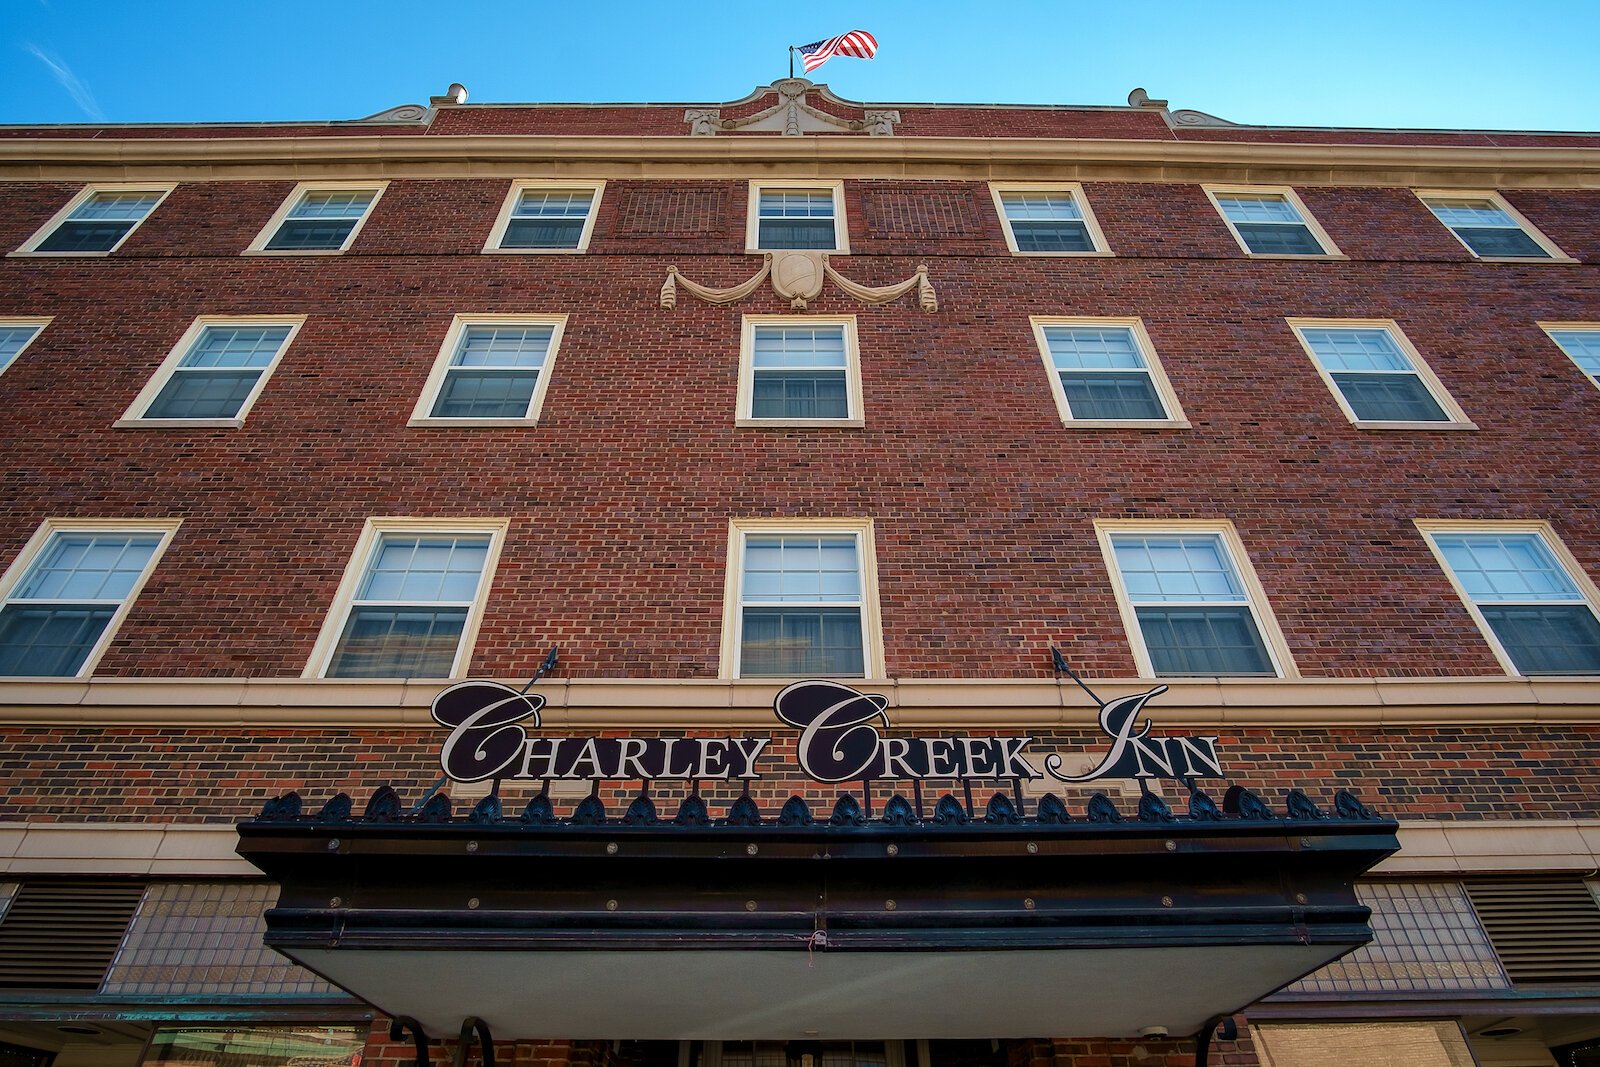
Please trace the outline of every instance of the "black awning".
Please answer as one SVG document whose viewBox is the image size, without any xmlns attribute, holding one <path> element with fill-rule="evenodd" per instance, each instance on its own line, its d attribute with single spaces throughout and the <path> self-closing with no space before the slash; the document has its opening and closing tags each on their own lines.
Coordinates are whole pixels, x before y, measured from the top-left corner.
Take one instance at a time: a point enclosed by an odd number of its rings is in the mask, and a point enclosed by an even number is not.
<svg viewBox="0 0 1600 1067">
<path fill-rule="evenodd" d="M 240 826 L 240 853 L 283 886 L 278 907 L 268 912 L 266 943 L 390 1014 L 415 1017 L 434 1035 L 454 1031 L 467 1016 L 484 1018 L 498 1037 L 599 1038 L 986 1037 L 1132 1033 L 1149 1025 L 1189 1034 L 1370 940 L 1367 911 L 1352 892 L 1354 879 L 1397 849 L 1396 826 L 1341 792 L 1330 817 L 1295 790 L 1286 815 L 1274 815 L 1255 795 L 1235 788 L 1221 811 L 1200 793 L 1181 817 L 1149 795 L 1130 819 L 1098 793 L 1080 818 L 1049 797 L 1026 819 L 1002 793 L 975 817 L 948 796 L 926 822 L 898 797 L 872 820 L 846 795 L 828 817 L 815 818 L 798 797 L 769 819 L 745 796 L 716 820 L 691 796 L 673 821 L 660 821 L 646 796 L 615 821 L 591 798 L 562 820 L 540 796 L 521 815 L 506 815 L 492 796 L 458 818 L 441 795 L 413 815 L 385 788 L 359 816 L 342 795 L 308 816 L 291 794 Z"/>
</svg>

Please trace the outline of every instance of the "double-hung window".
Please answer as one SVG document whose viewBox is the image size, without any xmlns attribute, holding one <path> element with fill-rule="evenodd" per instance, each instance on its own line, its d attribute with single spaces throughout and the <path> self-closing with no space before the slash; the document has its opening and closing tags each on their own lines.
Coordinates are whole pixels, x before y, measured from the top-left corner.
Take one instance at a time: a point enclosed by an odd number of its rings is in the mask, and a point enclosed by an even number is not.
<svg viewBox="0 0 1600 1067">
<path fill-rule="evenodd" d="M 1395 323 L 1381 321 L 1321 320 L 1290 320 L 1291 326 L 1347 417 L 1357 426 L 1375 428 L 1473 428 L 1470 422 Z"/>
<path fill-rule="evenodd" d="M 1544 523 L 1470 523 L 1426 520 L 1418 523 L 1502 663 L 1513 673 L 1524 675 L 1573 674 L 1600 674 L 1600 628 L 1593 585 L 1574 576 L 1582 573 L 1561 546 Z"/>
<path fill-rule="evenodd" d="M 1338 255 L 1337 247 L 1317 223 L 1291 188 L 1235 187 L 1206 186 L 1206 190 L 1242 249 L 1252 256 L 1310 256 L 1321 257 Z"/>
<path fill-rule="evenodd" d="M 1419 197 L 1428 208 L 1475 257 L 1486 259 L 1570 260 L 1544 235 L 1497 193 L 1464 194 L 1445 192 L 1418 192 Z"/>
<path fill-rule="evenodd" d="M 345 678 L 446 678 L 458 675 L 465 666 L 486 597 L 488 585 L 505 526 L 504 522 L 371 520 L 368 524 L 340 592 L 339 603 L 324 632 L 307 674 Z"/>
<path fill-rule="evenodd" d="M 566 316 L 463 315 L 455 317 L 412 418 L 412 425 L 532 425 L 537 424 Z"/>
<path fill-rule="evenodd" d="M 41 528 L 3 580 L 5 593 L 0 609 L 0 676 L 82 676 L 93 668 L 177 527 L 177 522 L 128 523 L 51 520 Z"/>
<path fill-rule="evenodd" d="M 1542 324 L 1545 331 L 1560 348 L 1595 385 L 1600 386 L 1600 324 Z"/>
<path fill-rule="evenodd" d="M 1141 673 L 1156 676 L 1283 675 L 1289 668 L 1288 657 L 1257 585 L 1230 526 L 1223 524 L 1185 524 L 1174 529 L 1146 523 L 1105 522 L 1096 525 L 1121 595 L 1120 601 Z"/>
<path fill-rule="evenodd" d="M 882 671 L 882 653 L 878 633 L 871 522 L 857 521 L 789 523 L 751 520 L 733 522 L 730 549 L 730 586 L 724 628 L 724 666 L 732 677 L 879 677 Z"/>
<path fill-rule="evenodd" d="M 1057 406 L 1064 424 L 1089 427 L 1128 424 L 1186 426 L 1174 392 L 1138 319 L 1082 319 L 1035 317 L 1031 320 Z"/>
<path fill-rule="evenodd" d="M 338 252 L 348 249 L 386 187 L 386 183 L 355 184 L 335 183 L 305 183 L 296 188 L 250 247 L 251 251 L 280 252 Z"/>
<path fill-rule="evenodd" d="M 853 317 L 811 317 L 747 316 L 744 321 L 737 426 L 863 426 L 859 359 Z"/>
<path fill-rule="evenodd" d="M 116 250 L 176 186 L 157 183 L 149 185 L 96 185 L 86 187 L 13 254 L 40 255 L 104 255 Z"/>
<path fill-rule="evenodd" d="M 121 426 L 170 425 L 236 427 L 244 420 L 305 318 L 299 316 L 277 316 L 260 318 L 202 317 L 191 326 L 117 425 Z"/>
<path fill-rule="evenodd" d="M 0 373 L 4 372 L 31 343 L 51 320 L 50 318 L 2 318 L 0 322 Z"/>
<path fill-rule="evenodd" d="M 484 252 L 561 253 L 586 251 L 592 236 L 604 182 L 526 180 L 513 182 Z"/>
<path fill-rule="evenodd" d="M 1022 255 L 1109 255 L 1105 241 L 1079 184 L 1017 186 L 991 183 L 991 191 L 1011 252 Z"/>
<path fill-rule="evenodd" d="M 842 182 L 789 185 L 751 182 L 747 225 L 747 252 L 802 249 L 842 253 L 848 253 L 848 232 L 845 220 Z"/>
</svg>

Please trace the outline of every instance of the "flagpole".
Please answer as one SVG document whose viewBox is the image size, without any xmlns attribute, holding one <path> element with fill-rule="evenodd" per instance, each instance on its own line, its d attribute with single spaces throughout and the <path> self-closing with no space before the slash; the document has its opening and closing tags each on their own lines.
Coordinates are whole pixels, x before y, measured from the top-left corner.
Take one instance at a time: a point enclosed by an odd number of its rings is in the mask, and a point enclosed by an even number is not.
<svg viewBox="0 0 1600 1067">
<path fill-rule="evenodd" d="M 789 78 L 794 79 L 794 57 L 795 47 L 791 45 L 788 49 L 789 53 Z"/>
</svg>

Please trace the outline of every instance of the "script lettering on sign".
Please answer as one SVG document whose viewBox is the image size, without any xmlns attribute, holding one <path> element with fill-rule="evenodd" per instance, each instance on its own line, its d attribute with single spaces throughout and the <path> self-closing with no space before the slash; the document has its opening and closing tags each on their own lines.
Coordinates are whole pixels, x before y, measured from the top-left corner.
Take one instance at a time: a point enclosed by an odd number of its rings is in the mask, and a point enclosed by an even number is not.
<svg viewBox="0 0 1600 1067">
<path fill-rule="evenodd" d="M 1135 729 L 1139 714 L 1150 699 L 1167 691 L 1168 686 L 1162 685 L 1140 694 L 1115 698 L 1103 704 L 1098 717 L 1100 727 L 1111 739 L 1111 744 L 1097 765 L 1081 775 L 1062 774 L 1062 759 L 1057 753 L 1046 757 L 1045 767 L 1050 776 L 1062 782 L 1081 783 L 1104 778 L 1153 778 L 1186 779 L 1223 776 L 1216 748 L 1218 737 L 1151 737 L 1152 724 L 1147 719 Z"/>
</svg>

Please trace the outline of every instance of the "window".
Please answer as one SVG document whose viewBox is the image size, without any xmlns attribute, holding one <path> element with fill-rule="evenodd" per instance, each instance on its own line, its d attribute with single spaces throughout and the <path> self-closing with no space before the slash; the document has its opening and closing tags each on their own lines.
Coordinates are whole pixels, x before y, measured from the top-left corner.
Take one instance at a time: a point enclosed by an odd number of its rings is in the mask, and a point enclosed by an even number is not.
<svg viewBox="0 0 1600 1067">
<path fill-rule="evenodd" d="M 1038 185 L 1019 186 L 991 183 L 991 191 L 1011 252 L 1022 255 L 1111 255 L 1080 185 L 1076 183 L 1044 186 Z"/>
<path fill-rule="evenodd" d="M 730 677 L 883 677 L 883 659 L 879 633 L 872 523 L 868 520 L 735 520 L 730 530 L 729 581 L 724 622 L 723 672 Z"/>
<path fill-rule="evenodd" d="M 1206 190 L 1245 253 L 1258 256 L 1334 256 L 1339 254 L 1333 242 L 1315 221 L 1291 188 L 1206 186 Z"/>
<path fill-rule="evenodd" d="M 1157 676 L 1280 675 L 1293 672 L 1288 653 L 1232 527 L 1225 523 L 1187 523 L 1161 524 L 1108 520 L 1095 525 L 1115 581 L 1121 608 L 1141 674 Z"/>
<path fill-rule="evenodd" d="M 340 252 L 349 248 L 387 184 L 301 183 L 290 195 L 250 246 L 252 252 Z"/>
<path fill-rule="evenodd" d="M 1401 429 L 1428 428 L 1476 428 L 1455 403 L 1394 322 L 1358 320 L 1288 320 L 1347 417 L 1358 427 Z"/>
<path fill-rule="evenodd" d="M 845 218 L 842 182 L 790 185 L 751 182 L 747 223 L 747 252 L 793 249 L 808 249 L 845 254 L 849 252 L 848 229 Z"/>
<path fill-rule="evenodd" d="M 1522 259 L 1572 261 L 1497 193 L 1418 192 L 1419 197 L 1432 212 L 1475 257 L 1487 259 Z"/>
<path fill-rule="evenodd" d="M 743 331 L 737 425 L 779 427 L 864 426 L 859 362 L 854 316 L 828 317 L 745 316 Z"/>
<path fill-rule="evenodd" d="M 448 678 L 464 672 L 507 524 L 502 520 L 431 520 L 375 519 L 367 523 L 342 582 L 335 604 L 305 674 L 309 677 L 374 678 Z"/>
<path fill-rule="evenodd" d="M 1600 387 L 1600 324 L 1541 324 L 1547 333 L 1563 351 L 1596 385 Z"/>
<path fill-rule="evenodd" d="M 588 248 L 605 183 L 581 181 L 566 182 L 525 180 L 513 182 L 484 252 L 554 253 L 583 252 Z"/>
<path fill-rule="evenodd" d="M 0 318 L 0 374 L 6 370 L 51 320 L 50 318 Z"/>
<path fill-rule="evenodd" d="M 1507 672 L 1521 675 L 1600 674 L 1600 625 L 1595 612 L 1600 601 L 1593 586 L 1546 524 L 1507 522 L 1485 523 L 1422 521 L 1418 525 Z"/>
<path fill-rule="evenodd" d="M 1187 426 L 1173 390 L 1160 366 L 1141 322 L 1136 319 L 1080 319 L 1035 317 L 1031 320 L 1057 408 L 1065 425 L 1085 427 L 1140 425 Z"/>
<path fill-rule="evenodd" d="M 117 425 L 122 426 L 240 426 L 305 318 L 297 315 L 245 319 L 202 317 L 190 327 Z"/>
<path fill-rule="evenodd" d="M 50 520 L 42 525 L 0 582 L 4 595 L 0 608 L 0 676 L 86 676 L 98 661 L 178 526 L 178 521 L 140 522 Z"/>
<path fill-rule="evenodd" d="M 116 250 L 173 189 L 175 185 L 158 183 L 150 185 L 102 185 L 86 187 L 12 255 L 104 255 Z"/>
<path fill-rule="evenodd" d="M 449 330 L 412 418 L 411 425 L 536 425 L 567 316 L 457 315 Z"/>
</svg>

